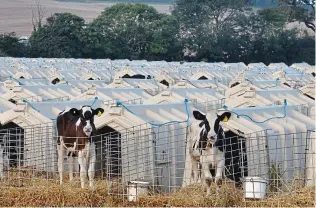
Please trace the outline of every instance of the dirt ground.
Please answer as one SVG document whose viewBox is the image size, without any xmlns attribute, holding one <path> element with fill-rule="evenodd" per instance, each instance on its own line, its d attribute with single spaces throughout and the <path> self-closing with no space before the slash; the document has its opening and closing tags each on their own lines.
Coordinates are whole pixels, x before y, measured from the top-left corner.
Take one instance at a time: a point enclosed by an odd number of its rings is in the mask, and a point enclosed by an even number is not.
<svg viewBox="0 0 316 208">
<path fill-rule="evenodd" d="M 0 33 L 16 32 L 17 36 L 29 36 L 32 31 L 32 7 L 35 12 L 36 4 L 36 0 L 0 0 Z M 41 4 L 45 10 L 45 19 L 52 14 L 58 12 L 68 12 L 79 15 L 89 22 L 99 15 L 104 9 L 106 7 L 112 6 L 114 3 L 105 2 L 99 3 L 86 3 L 64 2 L 60 2 L 52 0 L 40 0 Z M 169 5 L 157 4 L 152 4 L 159 12 L 169 13 Z"/>
</svg>

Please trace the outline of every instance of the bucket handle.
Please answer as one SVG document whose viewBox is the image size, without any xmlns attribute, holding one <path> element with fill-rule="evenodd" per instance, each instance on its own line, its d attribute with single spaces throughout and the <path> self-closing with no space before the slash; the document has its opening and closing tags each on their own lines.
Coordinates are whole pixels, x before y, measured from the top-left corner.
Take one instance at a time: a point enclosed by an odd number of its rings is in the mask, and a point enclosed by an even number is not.
<svg viewBox="0 0 316 208">
<path fill-rule="evenodd" d="M 252 188 L 253 192 L 253 198 L 255 198 L 255 190 L 253 177 L 252 179 L 251 177 L 250 182 L 252 182 L 253 190 Z"/>
<path fill-rule="evenodd" d="M 245 177 L 244 177 L 239 180 L 243 183 L 245 182 Z M 259 177 L 263 179 L 268 183 L 268 179 L 264 177 Z M 254 181 L 251 177 L 250 181 L 253 182 Z"/>
</svg>

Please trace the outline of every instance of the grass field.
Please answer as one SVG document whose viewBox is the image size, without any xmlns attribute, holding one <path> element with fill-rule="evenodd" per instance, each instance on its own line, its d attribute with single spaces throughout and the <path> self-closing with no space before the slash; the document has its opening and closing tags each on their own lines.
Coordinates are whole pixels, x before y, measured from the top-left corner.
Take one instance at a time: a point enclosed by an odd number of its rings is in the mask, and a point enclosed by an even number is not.
<svg viewBox="0 0 316 208">
<path fill-rule="evenodd" d="M 29 36 L 32 31 L 32 7 L 35 8 L 36 0 L 1 0 L 0 7 L 0 33 L 16 32 L 17 36 Z M 58 12 L 68 12 L 79 15 L 89 22 L 98 16 L 104 9 L 106 7 L 112 6 L 116 2 L 112 1 L 105 2 L 103 1 L 95 1 L 92 3 L 87 0 L 87 2 L 75 2 L 48 0 L 40 0 L 41 4 L 45 10 L 45 19 L 52 14 Z M 169 4 L 151 4 L 160 12 L 169 13 Z"/>
<path fill-rule="evenodd" d="M 92 3 L 109 2 L 113 2 L 117 3 L 118 2 L 127 2 L 138 3 L 155 4 L 171 4 L 175 1 L 173 0 L 56 0 L 54 1 L 65 2 L 75 2 L 88 3 Z"/>
<path fill-rule="evenodd" d="M 17 36 L 30 36 L 32 31 L 32 9 L 35 9 L 36 0 L 1 0 L 0 7 L 0 33 L 16 32 Z M 41 4 L 45 10 L 45 19 L 52 14 L 58 12 L 69 12 L 83 17 L 88 23 L 95 18 L 103 11 L 105 7 L 109 7 L 118 2 L 128 1 L 131 2 L 152 2 L 155 0 L 40 0 Z M 159 2 L 167 2 L 165 3 L 148 3 L 156 8 L 159 12 L 170 13 L 170 4 L 166 3 L 174 0 L 159 0 Z M 288 25 L 288 28 L 298 27 L 302 29 L 307 29 L 303 23 L 300 24 L 296 23 L 292 23 Z M 314 35 L 311 30 L 308 30 L 311 35 Z"/>
</svg>

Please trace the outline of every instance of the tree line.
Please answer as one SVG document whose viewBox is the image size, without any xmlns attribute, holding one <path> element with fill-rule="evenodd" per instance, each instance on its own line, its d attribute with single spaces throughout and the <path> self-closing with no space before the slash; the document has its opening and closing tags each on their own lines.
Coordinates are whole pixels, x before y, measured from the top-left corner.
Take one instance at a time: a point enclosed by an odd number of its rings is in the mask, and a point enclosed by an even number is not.
<svg viewBox="0 0 316 208">
<path fill-rule="evenodd" d="M 287 29 L 286 25 L 291 22 L 298 21 L 305 23 L 308 30 L 315 32 L 314 21 L 315 12 L 314 5 L 306 5 L 302 0 L 301 5 L 290 5 L 294 1 L 278 0 L 278 6 L 254 11 L 251 7 L 251 0 L 175 0 L 171 14 L 161 14 L 154 8 L 145 4 L 120 3 L 104 9 L 102 13 L 90 23 L 86 23 L 82 17 L 69 13 L 56 13 L 49 17 L 44 25 L 40 20 L 34 25 L 34 29 L 29 39 L 29 45 L 20 43 L 14 33 L 0 35 L 0 56 L 24 57 L 69 58 L 90 58 L 95 59 L 102 58 L 140 60 L 192 61 L 227 62 L 242 62 L 246 63 L 261 62 L 268 64 L 274 62 L 283 62 L 287 64 L 298 62 L 306 62 L 310 64 L 315 64 L 315 41 L 313 37 L 296 29 Z"/>
</svg>

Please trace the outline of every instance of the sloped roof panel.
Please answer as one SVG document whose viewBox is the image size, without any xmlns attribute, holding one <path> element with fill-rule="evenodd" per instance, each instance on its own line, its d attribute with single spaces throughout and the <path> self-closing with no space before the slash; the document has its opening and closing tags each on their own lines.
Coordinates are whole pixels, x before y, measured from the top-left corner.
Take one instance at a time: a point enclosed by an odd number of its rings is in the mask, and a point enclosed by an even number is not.
<svg viewBox="0 0 316 208">
<path fill-rule="evenodd" d="M 67 80 L 67 82 L 68 84 L 73 86 L 77 88 L 82 90 L 86 90 L 92 87 L 106 87 L 107 85 L 104 80 Z"/>
<path fill-rule="evenodd" d="M 144 89 L 138 88 L 94 88 L 96 89 L 92 89 L 77 97 L 76 99 L 79 99 L 86 98 L 84 99 L 98 97 L 106 102 L 107 101 L 111 101 L 111 103 L 115 103 L 115 100 L 126 102 L 126 101 L 131 102 L 134 100 L 133 104 L 134 103 L 141 103 L 145 100 L 146 100 L 152 96 L 145 91 Z"/>
<path fill-rule="evenodd" d="M 148 100 L 143 103 L 148 104 L 152 104 L 161 103 L 165 101 L 170 102 L 180 102 L 185 99 L 188 99 L 192 101 L 194 100 L 195 102 L 202 103 L 224 99 L 224 95 L 223 95 L 219 93 L 214 89 L 207 89 L 189 88 L 185 89 L 181 88 L 174 88 L 167 91 L 165 91 L 151 98 L 147 99 Z"/>
<path fill-rule="evenodd" d="M 92 108 L 97 108 L 101 107 L 105 109 L 106 112 L 107 106 L 103 104 L 103 100 L 99 99 L 98 98 L 95 102 L 95 99 L 91 99 L 89 100 L 82 100 L 66 101 L 46 102 L 29 102 L 27 103 L 30 107 L 34 109 L 46 117 L 53 120 L 57 118 L 58 114 L 64 110 L 68 110 L 71 108 L 79 108 L 84 105 L 91 105 L 93 104 Z"/>
</svg>

